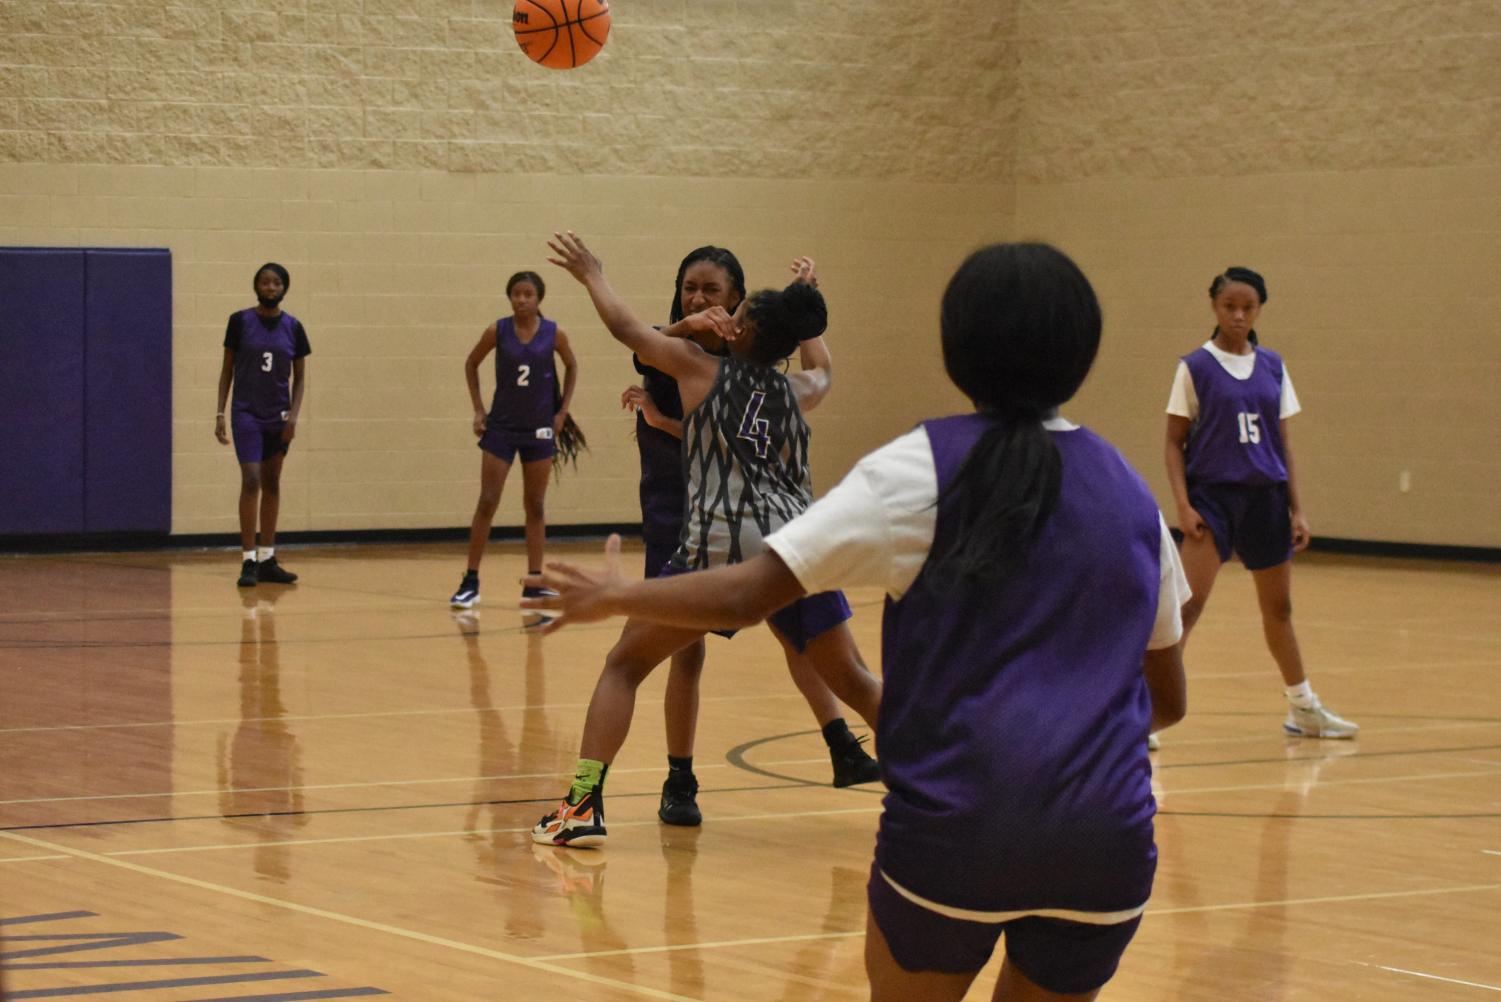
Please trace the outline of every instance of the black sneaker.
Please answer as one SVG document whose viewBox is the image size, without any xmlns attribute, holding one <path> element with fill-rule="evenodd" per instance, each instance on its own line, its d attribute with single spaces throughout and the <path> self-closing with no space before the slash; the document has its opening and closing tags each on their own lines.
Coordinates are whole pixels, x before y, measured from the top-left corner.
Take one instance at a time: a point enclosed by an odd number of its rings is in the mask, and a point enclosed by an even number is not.
<svg viewBox="0 0 1501 1002">
<path fill-rule="evenodd" d="M 469 609 L 480 602 L 479 580 L 478 575 L 466 572 L 459 587 L 450 599 L 450 607 L 454 609 Z"/>
<path fill-rule="evenodd" d="M 534 609 L 522 609 L 523 629 L 533 629 L 544 626 L 554 621 L 556 617 L 540 610 Z M 523 587 L 522 598 L 543 598 L 556 597 L 558 593 L 554 590 L 542 587 Z"/>
<path fill-rule="evenodd" d="M 702 822 L 702 814 L 696 802 L 696 795 L 698 784 L 695 776 L 689 772 L 684 778 L 679 778 L 681 774 L 673 773 L 664 782 L 658 814 L 660 820 L 665 824 L 687 827 L 699 826 Z"/>
<path fill-rule="evenodd" d="M 244 588 L 253 587 L 258 583 L 257 566 L 257 562 L 252 559 L 245 559 L 242 564 L 242 568 L 237 583 L 238 587 Z"/>
<path fill-rule="evenodd" d="M 258 563 L 255 570 L 258 580 L 263 583 L 288 584 L 295 583 L 298 579 L 298 575 L 287 571 L 281 567 L 274 556 Z"/>
<path fill-rule="evenodd" d="M 830 753 L 833 766 L 833 787 L 842 788 L 875 781 L 880 779 L 880 770 L 877 760 L 873 758 L 863 749 L 862 745 L 866 738 L 862 736 L 837 749 L 831 748 Z"/>
</svg>

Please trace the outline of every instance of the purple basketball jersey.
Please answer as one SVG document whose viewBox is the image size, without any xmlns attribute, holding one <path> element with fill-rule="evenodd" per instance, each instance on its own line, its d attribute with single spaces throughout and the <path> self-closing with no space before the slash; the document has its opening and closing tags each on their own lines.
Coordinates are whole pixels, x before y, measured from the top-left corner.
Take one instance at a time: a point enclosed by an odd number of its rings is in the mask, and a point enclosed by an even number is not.
<svg viewBox="0 0 1501 1002">
<path fill-rule="evenodd" d="M 547 434 L 540 437 L 550 438 L 556 413 L 554 395 L 556 376 L 553 358 L 557 327 L 554 321 L 542 318 L 535 336 L 523 344 L 516 335 L 513 317 L 497 320 L 495 361 L 497 382 L 489 417 L 490 425 L 531 437 L 545 427 Z"/>
<path fill-rule="evenodd" d="M 1199 405 L 1199 414 L 1190 431 L 1185 456 L 1187 482 L 1260 486 L 1285 482 L 1287 478 L 1280 424 L 1283 360 L 1274 352 L 1257 346 L 1252 374 L 1246 381 L 1234 378 L 1207 349 L 1202 347 L 1182 358 L 1190 373 Z"/>
<path fill-rule="evenodd" d="M 1061 909 L 1107 913 L 1141 906 L 1149 897 L 1156 859 L 1152 820 L 1155 810 L 1146 745 L 1151 706 L 1141 664 L 1158 608 L 1161 533 L 1157 505 L 1141 478 L 1109 443 L 1083 428 L 1050 433 L 1062 459 L 1061 497 L 1020 569 L 1004 580 L 977 586 L 940 577 L 931 557 L 950 548 L 957 532 L 952 504 L 941 499 L 930 560 L 904 597 L 887 603 L 883 625 L 884 685 L 877 741 L 887 793 L 878 836 L 876 863 L 901 886 L 943 905 L 982 911 Z M 934 455 L 940 499 L 989 422 L 983 415 L 964 415 L 924 423 Z"/>
<path fill-rule="evenodd" d="M 244 427 L 249 422 L 259 427 L 272 427 L 285 421 L 290 407 L 290 384 L 294 358 L 299 357 L 296 335 L 299 324 L 294 316 L 281 312 L 270 329 L 252 307 L 239 312 L 240 339 L 236 348 L 233 379 L 232 412 L 236 423 Z"/>
<path fill-rule="evenodd" d="M 643 538 L 675 550 L 681 533 L 687 490 L 681 439 L 650 426 L 638 410 L 636 421 L 636 434 L 641 470 L 639 493 L 643 522 Z M 678 420 L 684 416 L 676 379 L 632 356 L 635 367 L 643 377 L 643 387 L 664 416 Z"/>
</svg>

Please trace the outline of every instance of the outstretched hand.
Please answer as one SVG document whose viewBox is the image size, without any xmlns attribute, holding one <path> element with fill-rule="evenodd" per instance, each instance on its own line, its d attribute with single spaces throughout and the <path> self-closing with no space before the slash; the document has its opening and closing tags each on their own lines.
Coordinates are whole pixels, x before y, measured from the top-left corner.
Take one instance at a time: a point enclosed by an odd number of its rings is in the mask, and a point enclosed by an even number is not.
<svg viewBox="0 0 1501 1002">
<path fill-rule="evenodd" d="M 546 258 L 549 262 L 565 269 L 576 279 L 582 283 L 587 281 L 590 276 L 602 274 L 602 263 L 585 245 L 582 239 L 571 231 L 564 233 L 555 232 L 552 240 L 547 241 L 549 248 L 558 256 Z"/>
<path fill-rule="evenodd" d="M 543 628 L 543 633 L 552 633 L 570 624 L 601 621 L 615 614 L 609 606 L 608 599 L 612 590 L 627 583 L 620 566 L 620 536 L 612 533 L 606 541 L 604 552 L 605 562 L 602 568 L 587 569 L 560 562 L 549 562 L 541 574 L 528 575 L 521 580 L 524 587 L 549 589 L 557 594 L 538 598 L 522 598 L 521 609 L 556 614 L 555 618 Z"/>
<path fill-rule="evenodd" d="M 793 259 L 790 269 L 793 275 L 793 283 L 801 282 L 806 283 L 816 289 L 818 285 L 815 262 L 810 257 L 800 256 Z"/>
</svg>

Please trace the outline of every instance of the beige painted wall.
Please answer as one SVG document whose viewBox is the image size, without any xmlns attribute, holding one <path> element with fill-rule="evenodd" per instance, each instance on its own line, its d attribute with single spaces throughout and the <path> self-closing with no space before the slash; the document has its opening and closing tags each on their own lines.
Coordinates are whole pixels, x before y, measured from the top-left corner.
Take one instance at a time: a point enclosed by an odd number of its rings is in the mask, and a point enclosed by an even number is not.
<svg viewBox="0 0 1501 1002">
<path fill-rule="evenodd" d="M 825 487 L 859 454 L 922 417 L 956 406 L 931 349 L 941 284 L 965 251 L 989 238 L 1049 238 L 1077 256 L 1100 290 L 1109 327 L 1100 365 L 1071 411 L 1115 439 L 1161 491 L 1162 408 L 1175 357 L 1199 344 L 1211 324 L 1203 290 L 1214 271 L 1234 262 L 1263 270 L 1272 290 L 1261 333 L 1286 356 L 1307 410 L 1293 426 L 1306 502 L 1316 531 L 1342 537 L 1497 546 L 1501 416 L 1494 279 L 1501 265 L 1501 0 L 1421 5 L 1276 1 L 1237 13 L 1184 0 L 969 0 L 941 5 L 795 0 L 617 0 L 611 44 L 594 64 L 561 74 L 531 66 L 514 46 L 500 0 L 247 0 L 113 3 L 0 0 L 0 243 L 170 246 L 175 256 L 174 532 L 231 532 L 237 478 L 232 457 L 211 440 L 213 392 L 225 315 L 249 303 L 250 271 L 275 258 L 294 272 L 288 308 L 306 322 L 314 345 L 305 422 L 287 470 L 283 526 L 290 530 L 463 525 L 473 505 L 477 475 L 460 365 L 478 332 L 502 311 L 505 275 L 541 264 L 542 237 L 562 225 L 589 235 L 630 300 L 649 317 L 664 314 L 678 257 L 702 241 L 728 244 L 743 256 L 753 285 L 777 283 L 790 254 L 813 253 L 825 274 L 838 370 L 835 393 L 814 417 L 816 478 Z M 576 409 L 594 448 L 548 497 L 554 524 L 634 520 L 635 450 L 615 399 L 633 373 L 561 273 L 545 306 L 576 338 L 584 374 Z M 520 521 L 513 488 L 498 520 Z"/>
</svg>

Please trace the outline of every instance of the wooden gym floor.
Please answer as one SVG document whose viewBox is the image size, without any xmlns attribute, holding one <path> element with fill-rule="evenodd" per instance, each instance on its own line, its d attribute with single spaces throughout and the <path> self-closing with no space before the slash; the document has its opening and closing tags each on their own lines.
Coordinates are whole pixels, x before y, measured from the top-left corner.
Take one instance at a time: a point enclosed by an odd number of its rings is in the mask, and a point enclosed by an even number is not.
<svg viewBox="0 0 1501 1002">
<path fill-rule="evenodd" d="M 864 888 L 881 790 L 832 790 L 823 745 L 764 628 L 710 644 L 696 758 L 706 823 L 699 831 L 661 827 L 654 816 L 664 768 L 660 672 L 643 687 L 635 728 L 609 779 L 610 845 L 598 853 L 533 847 L 527 831 L 565 788 L 593 681 L 620 624 L 574 628 L 546 638 L 519 629 L 516 546 L 494 546 L 485 565 L 485 604 L 458 618 L 444 604 L 462 569 L 458 545 L 294 548 L 281 553 L 301 584 L 237 591 L 235 555 L 227 551 L 0 558 L 0 918 L 7 999 L 119 996 L 153 1000 L 299 1000 L 389 996 L 415 1000 L 573 999 L 838 1000 L 863 998 Z M 1153 902 L 1107 1000 L 1483 1000 L 1501 989 L 1501 568 L 1315 556 L 1298 559 L 1295 617 L 1315 685 L 1331 707 L 1364 725 L 1354 743 L 1284 739 L 1279 680 L 1262 643 L 1248 575 L 1227 567 L 1189 652 L 1190 714 L 1156 753 L 1161 863 Z M 878 661 L 879 595 L 854 593 L 856 639 Z M 552 550 L 591 559 L 598 544 L 573 543 Z M 970 997 L 989 998 L 995 962 Z"/>
</svg>

